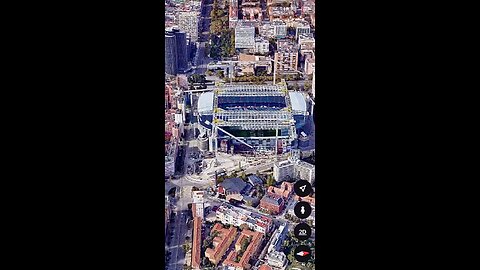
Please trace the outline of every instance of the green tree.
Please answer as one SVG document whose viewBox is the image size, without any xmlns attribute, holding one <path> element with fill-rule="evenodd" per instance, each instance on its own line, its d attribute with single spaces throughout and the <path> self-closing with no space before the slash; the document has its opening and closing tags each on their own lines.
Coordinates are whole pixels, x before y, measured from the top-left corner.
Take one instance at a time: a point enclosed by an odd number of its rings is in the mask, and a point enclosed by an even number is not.
<svg viewBox="0 0 480 270">
<path fill-rule="evenodd" d="M 269 174 L 267 178 L 266 185 L 267 187 L 272 186 L 275 184 L 275 180 L 271 174 L 270 175 Z"/>
<path fill-rule="evenodd" d="M 291 253 L 287 255 L 287 258 L 291 264 L 292 263 L 295 262 L 295 258 L 293 254 L 291 254 Z"/>
<path fill-rule="evenodd" d="M 182 247 L 185 253 L 187 253 L 190 249 L 190 248 L 189 244 L 183 244 Z"/>
<path fill-rule="evenodd" d="M 241 243 L 241 251 L 244 252 L 248 246 L 251 240 L 251 236 L 244 238 Z"/>
<path fill-rule="evenodd" d="M 305 82 L 304 87 L 304 88 L 306 91 L 311 89 L 312 87 L 312 83 L 308 82 Z"/>
</svg>

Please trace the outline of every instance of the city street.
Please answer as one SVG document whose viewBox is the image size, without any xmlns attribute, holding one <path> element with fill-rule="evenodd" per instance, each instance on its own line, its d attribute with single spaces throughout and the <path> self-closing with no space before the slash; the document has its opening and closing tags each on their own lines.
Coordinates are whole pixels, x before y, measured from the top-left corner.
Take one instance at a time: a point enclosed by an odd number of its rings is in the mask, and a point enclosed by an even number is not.
<svg viewBox="0 0 480 270">
<path fill-rule="evenodd" d="M 206 55 L 205 50 L 205 46 L 209 39 L 209 32 L 211 19 L 210 18 L 210 13 L 213 7 L 213 0 L 204 0 L 201 10 L 199 26 L 199 42 L 196 44 L 198 45 L 194 61 L 194 65 L 198 68 L 192 73 L 197 74 L 204 74 L 206 71 L 207 64 L 212 61 Z"/>
<path fill-rule="evenodd" d="M 184 196 L 183 187 L 177 197 L 178 201 L 175 205 L 177 209 L 174 209 L 175 215 L 175 220 L 172 227 L 171 233 L 173 233 L 173 238 L 170 243 L 167 250 L 171 252 L 170 260 L 168 264 L 168 270 L 183 270 L 183 266 L 185 263 L 185 254 L 182 246 L 185 242 L 185 238 L 187 235 L 188 227 L 187 229 L 186 219 L 188 211 L 188 207 L 187 206 L 189 202 L 188 199 L 189 195 Z"/>
</svg>

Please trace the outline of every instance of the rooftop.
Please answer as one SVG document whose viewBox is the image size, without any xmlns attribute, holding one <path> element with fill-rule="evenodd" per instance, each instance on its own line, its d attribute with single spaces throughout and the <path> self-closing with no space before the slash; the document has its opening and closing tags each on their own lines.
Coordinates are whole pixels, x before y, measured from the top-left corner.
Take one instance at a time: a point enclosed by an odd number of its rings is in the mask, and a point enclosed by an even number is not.
<svg viewBox="0 0 480 270">
<path fill-rule="evenodd" d="M 255 185 L 256 184 L 260 185 L 264 183 L 263 182 L 261 178 L 256 175 L 250 175 L 246 178 L 248 178 L 251 183 L 251 184 Z"/>
<path fill-rule="evenodd" d="M 282 205 L 283 201 L 284 200 L 280 197 L 269 195 L 265 195 L 262 199 L 261 201 L 265 203 L 272 204 L 278 206 Z"/>
<path fill-rule="evenodd" d="M 272 270 L 272 269 L 268 264 L 264 264 L 262 265 L 257 269 L 260 270 Z"/>
<path fill-rule="evenodd" d="M 221 186 L 225 189 L 226 189 L 226 192 L 241 193 L 246 192 L 248 187 L 249 190 L 250 185 L 244 181 L 240 178 L 228 178 L 230 179 L 226 179 L 221 183 L 218 185 Z"/>
<path fill-rule="evenodd" d="M 212 235 L 216 232 L 218 232 L 218 234 L 213 240 L 214 245 L 214 249 L 208 248 L 206 249 L 205 254 L 207 257 L 211 258 L 216 261 L 224 255 L 219 253 L 226 249 L 230 244 L 232 239 L 232 235 L 237 233 L 237 229 L 233 226 L 228 229 L 224 228 L 221 223 L 216 223 L 212 230 L 211 231 L 211 235 Z"/>
<path fill-rule="evenodd" d="M 289 92 L 289 95 L 292 108 L 293 111 L 300 111 L 305 112 L 307 108 L 306 101 L 303 93 L 302 92 L 298 92 L 293 91 Z"/>
<path fill-rule="evenodd" d="M 192 256 L 192 267 L 194 268 L 198 268 L 200 267 L 201 259 L 200 253 L 201 249 L 201 228 L 202 220 L 199 216 L 194 218 L 193 227 L 193 235 Z"/>
</svg>

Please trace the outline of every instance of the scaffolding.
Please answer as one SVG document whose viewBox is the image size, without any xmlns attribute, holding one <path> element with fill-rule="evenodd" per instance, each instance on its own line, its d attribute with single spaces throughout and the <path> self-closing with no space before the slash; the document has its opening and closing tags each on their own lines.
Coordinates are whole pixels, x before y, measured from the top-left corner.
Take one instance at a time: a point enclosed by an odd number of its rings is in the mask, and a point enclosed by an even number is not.
<svg viewBox="0 0 480 270">
<path fill-rule="evenodd" d="M 217 96 L 285 96 L 287 89 L 282 85 L 227 85 L 216 89 Z"/>
<path fill-rule="evenodd" d="M 213 101 L 212 124 L 212 136 L 215 154 L 217 152 L 219 135 L 218 132 L 220 130 L 227 135 L 256 150 L 267 147 L 262 145 L 252 146 L 242 141 L 248 139 L 259 139 L 252 137 L 238 138 L 227 132 L 222 128 L 229 127 L 241 130 L 275 130 L 275 136 L 272 137 L 276 139 L 273 149 L 277 152 L 278 144 L 278 139 L 286 139 L 289 145 L 293 142 L 296 137 L 296 131 L 290 99 L 285 81 L 275 85 L 231 85 L 217 84 L 214 93 Z M 245 108 L 238 110 L 225 110 L 218 107 L 219 101 L 219 97 L 240 97 L 243 96 L 270 97 L 276 96 L 280 96 L 284 98 L 286 106 L 282 109 L 270 109 L 268 108 L 260 110 Z M 284 134 L 280 137 L 278 130 L 288 130 L 288 135 Z M 266 136 L 265 139 L 270 138 Z"/>
<path fill-rule="evenodd" d="M 289 128 L 295 125 L 295 122 L 291 113 L 284 111 L 222 111 L 215 114 L 216 120 L 215 124 L 218 126 L 229 127 L 238 127 L 245 130 L 264 130 L 280 128 Z"/>
</svg>

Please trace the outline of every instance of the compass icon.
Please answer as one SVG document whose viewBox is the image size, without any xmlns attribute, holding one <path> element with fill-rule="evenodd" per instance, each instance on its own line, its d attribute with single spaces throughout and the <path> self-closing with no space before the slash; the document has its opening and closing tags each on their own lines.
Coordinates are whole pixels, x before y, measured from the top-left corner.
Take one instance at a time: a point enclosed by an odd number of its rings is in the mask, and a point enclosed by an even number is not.
<svg viewBox="0 0 480 270">
<path fill-rule="evenodd" d="M 312 192 L 312 188 L 311 184 L 307 181 L 303 180 L 299 180 L 294 184 L 294 188 L 295 194 L 299 196 L 300 197 L 305 197 L 311 194 Z"/>
</svg>

